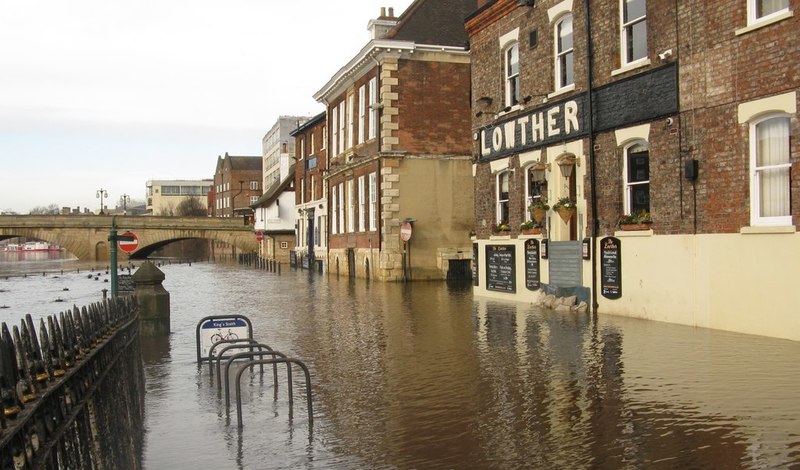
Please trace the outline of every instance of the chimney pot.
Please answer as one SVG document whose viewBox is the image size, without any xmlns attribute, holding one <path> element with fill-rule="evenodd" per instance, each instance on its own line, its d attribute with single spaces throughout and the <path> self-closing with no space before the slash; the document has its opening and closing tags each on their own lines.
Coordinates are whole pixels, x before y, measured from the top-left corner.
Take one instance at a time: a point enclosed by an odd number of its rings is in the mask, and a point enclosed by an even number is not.
<svg viewBox="0 0 800 470">
<path fill-rule="evenodd" d="M 389 7 L 388 10 L 388 15 L 390 18 L 394 18 L 394 11 L 393 7 Z"/>
<path fill-rule="evenodd" d="M 385 17 L 386 15 L 386 9 L 385 7 L 381 7 L 380 12 L 380 17 Z"/>
</svg>

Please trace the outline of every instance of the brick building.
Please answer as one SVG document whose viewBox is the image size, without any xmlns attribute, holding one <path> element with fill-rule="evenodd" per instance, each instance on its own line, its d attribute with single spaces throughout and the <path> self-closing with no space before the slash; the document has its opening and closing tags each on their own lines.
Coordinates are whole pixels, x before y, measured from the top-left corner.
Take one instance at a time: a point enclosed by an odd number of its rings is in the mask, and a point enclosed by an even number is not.
<svg viewBox="0 0 800 470">
<path fill-rule="evenodd" d="M 473 210 L 472 183 L 470 148 L 469 61 L 463 20 L 475 7 L 475 0 L 415 0 L 401 16 L 395 17 L 391 8 L 369 23 L 370 41 L 315 94 L 315 99 L 326 105 L 328 132 L 327 142 L 329 162 L 326 179 L 328 206 L 328 268 L 332 273 L 387 281 L 441 279 L 468 270 L 470 253 L 468 233 L 473 223 Z M 400 235 L 401 225 L 413 222 L 413 235 L 407 251 Z"/>
<path fill-rule="evenodd" d="M 236 215 L 244 216 L 251 213 L 250 205 L 254 203 L 262 194 L 262 158 L 257 156 L 231 156 L 226 153 L 224 157 L 218 156 L 214 177 L 213 202 L 210 207 L 210 215 L 214 217 L 232 217 Z"/>
<path fill-rule="evenodd" d="M 800 240 L 795 230 L 800 207 L 797 161 L 800 151 L 798 140 L 797 91 L 800 80 L 797 2 L 788 0 L 605 0 L 499 0 L 483 2 L 465 21 L 471 44 L 476 217 L 474 254 L 477 295 L 532 301 L 543 290 L 561 295 L 576 295 L 601 312 L 800 340 L 800 321 L 793 311 L 800 297 L 791 284 L 800 274 Z M 543 235 L 520 235 L 520 224 L 531 218 L 530 205 L 544 198 L 551 207 L 542 222 Z M 564 196 L 576 202 L 576 212 L 564 222 L 551 206 Z M 653 221 L 642 230 L 623 230 L 619 224 L 627 214 L 642 219 L 645 212 Z M 510 225 L 511 235 L 496 234 L 491 227 L 503 223 Z"/>
<path fill-rule="evenodd" d="M 296 259 L 303 270 L 324 265 L 327 258 L 327 200 L 323 169 L 327 168 L 327 123 L 324 111 L 306 122 L 291 133 L 295 140 L 294 148 L 296 157 L 295 180 L 295 206 L 297 210 L 297 220 L 296 224 L 297 244 L 295 249 Z"/>
</svg>

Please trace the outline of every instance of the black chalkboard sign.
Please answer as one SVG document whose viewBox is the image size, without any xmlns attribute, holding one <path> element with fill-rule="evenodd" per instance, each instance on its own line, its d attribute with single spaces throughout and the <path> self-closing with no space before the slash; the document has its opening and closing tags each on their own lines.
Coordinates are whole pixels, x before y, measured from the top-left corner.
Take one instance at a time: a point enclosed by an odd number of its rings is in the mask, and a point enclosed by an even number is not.
<svg viewBox="0 0 800 470">
<path fill-rule="evenodd" d="M 533 291 L 540 288 L 540 272 L 539 249 L 539 242 L 535 239 L 527 239 L 524 246 L 525 252 L 525 272 L 526 288 Z"/>
<path fill-rule="evenodd" d="M 477 243 L 473 243 L 473 255 L 472 272 L 473 286 L 479 286 L 479 267 L 478 263 L 479 257 L 479 247 Z"/>
<path fill-rule="evenodd" d="M 297 267 L 297 255 L 295 251 L 290 251 L 289 253 L 290 267 L 295 268 Z"/>
<path fill-rule="evenodd" d="M 605 297 L 611 299 L 619 299 L 622 294 L 622 283 L 621 279 L 622 275 L 621 266 L 621 241 L 614 237 L 607 237 L 602 239 L 600 243 L 601 265 L 601 294 Z"/>
<path fill-rule="evenodd" d="M 516 293 L 515 278 L 515 245 L 486 245 L 486 268 L 487 290 L 511 293 Z"/>
</svg>

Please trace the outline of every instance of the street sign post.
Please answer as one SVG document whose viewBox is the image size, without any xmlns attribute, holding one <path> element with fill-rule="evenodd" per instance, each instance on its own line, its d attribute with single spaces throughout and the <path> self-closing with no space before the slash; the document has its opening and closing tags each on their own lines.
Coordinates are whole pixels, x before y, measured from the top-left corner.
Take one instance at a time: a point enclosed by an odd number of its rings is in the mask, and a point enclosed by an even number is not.
<svg viewBox="0 0 800 470">
<path fill-rule="evenodd" d="M 400 231 L 400 235 L 401 239 L 405 242 L 409 241 L 412 235 L 412 226 L 410 222 L 405 222 L 401 227 Z"/>
</svg>

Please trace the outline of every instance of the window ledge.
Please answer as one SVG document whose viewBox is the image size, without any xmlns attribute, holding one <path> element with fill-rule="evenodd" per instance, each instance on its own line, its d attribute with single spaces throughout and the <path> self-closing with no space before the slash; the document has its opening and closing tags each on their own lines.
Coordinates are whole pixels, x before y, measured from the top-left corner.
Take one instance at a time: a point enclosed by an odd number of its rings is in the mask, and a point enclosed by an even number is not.
<svg viewBox="0 0 800 470">
<path fill-rule="evenodd" d="M 613 76 L 619 75 L 651 64 L 650 58 L 644 57 L 646 58 L 639 59 L 633 62 L 627 64 L 623 66 L 618 69 L 612 71 L 611 74 Z"/>
<path fill-rule="evenodd" d="M 655 234 L 652 229 L 647 230 L 619 230 L 615 231 L 614 236 L 618 238 L 646 237 L 651 237 Z"/>
<path fill-rule="evenodd" d="M 754 22 L 746 26 L 735 31 L 735 35 L 739 36 L 783 20 L 789 18 L 793 16 L 793 11 L 787 11 L 776 15 L 761 19 Z"/>
<path fill-rule="evenodd" d="M 507 111 L 505 108 L 496 114 L 499 118 L 500 117 L 513 112 L 523 109 L 522 105 L 520 104 L 515 104 L 507 109 Z"/>
<path fill-rule="evenodd" d="M 792 234 L 796 233 L 796 228 L 793 224 L 788 226 L 748 226 L 740 228 L 740 234 L 746 235 L 753 234 Z"/>
<path fill-rule="evenodd" d="M 575 90 L 575 84 L 573 83 L 557 90 L 547 95 L 548 99 L 567 93 Z"/>
<path fill-rule="evenodd" d="M 510 240 L 512 236 L 508 235 L 492 235 L 488 238 L 491 240 Z"/>
</svg>

